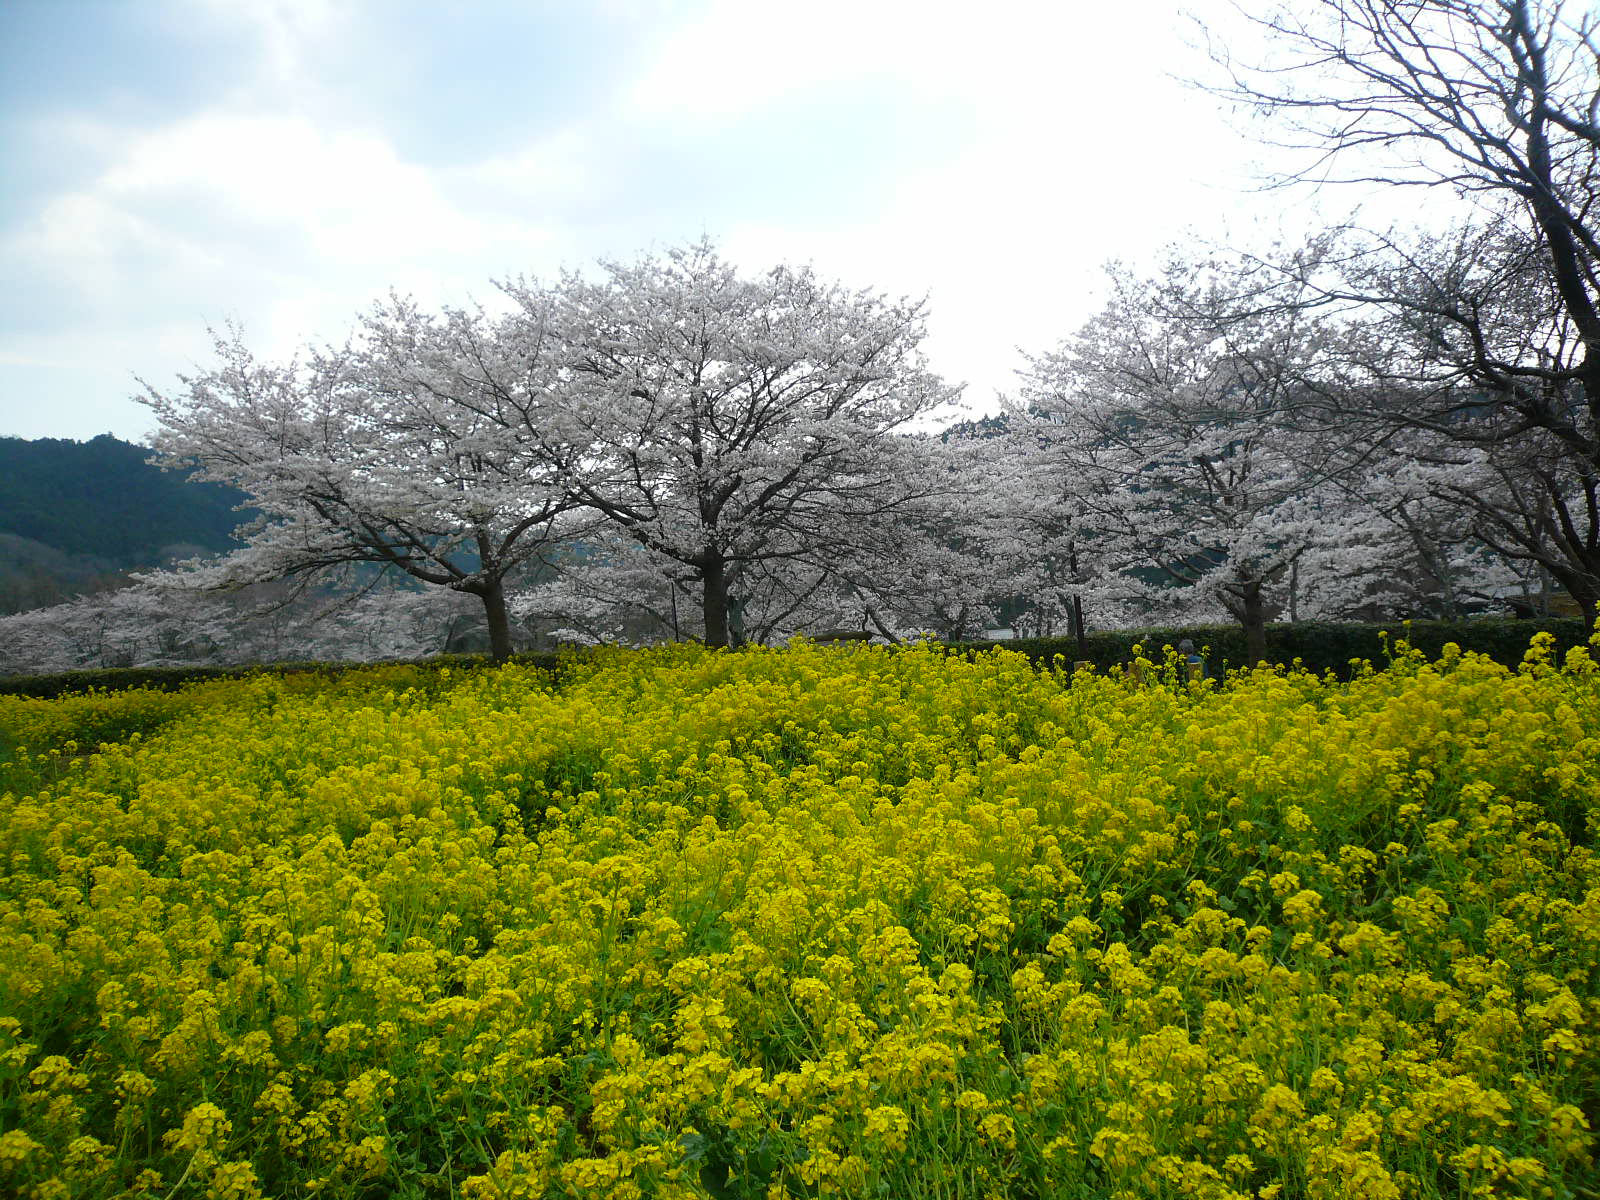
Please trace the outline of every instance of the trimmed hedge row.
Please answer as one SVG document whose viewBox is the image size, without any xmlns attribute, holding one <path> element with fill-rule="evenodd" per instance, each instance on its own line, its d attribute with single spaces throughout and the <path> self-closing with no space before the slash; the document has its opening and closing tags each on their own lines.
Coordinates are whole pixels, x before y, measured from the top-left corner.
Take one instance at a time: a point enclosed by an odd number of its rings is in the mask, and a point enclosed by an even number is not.
<svg viewBox="0 0 1600 1200">
<path fill-rule="evenodd" d="M 431 658 L 408 660 L 384 660 L 379 663 L 295 661 L 236 666 L 174 666 L 94 669 L 45 674 L 0 677 L 0 693 L 45 699 L 91 691 L 117 691 L 139 688 L 170 691 L 197 681 L 245 677 L 257 674 L 291 674 L 311 672 L 332 675 L 373 666 L 410 667 L 433 672 L 442 668 L 473 669 L 489 664 L 486 655 L 443 655 Z M 554 653 L 516 655 L 511 661 L 552 671 L 556 670 L 558 658 Z"/>
<path fill-rule="evenodd" d="M 175 690 L 183 684 L 200 680 L 236 677 L 247 673 L 245 668 L 198 667 L 161 667 L 114 669 L 92 669 L 36 675 L 0 676 L 0 694 L 15 695 L 44 699 L 53 699 L 62 695 L 97 690 L 116 691 L 140 688 Z"/>
<path fill-rule="evenodd" d="M 1267 625 L 1268 660 L 1278 663 L 1299 663 L 1318 674 L 1332 669 L 1341 679 L 1352 675 L 1352 661 L 1368 661 L 1379 668 L 1389 661 L 1393 641 L 1402 638 L 1431 658 L 1437 658 L 1446 642 L 1454 642 L 1464 650 L 1479 652 L 1511 668 L 1519 663 L 1536 632 L 1549 632 L 1555 636 L 1558 654 L 1587 640 L 1584 622 L 1574 618 L 1547 618 L 1530 620 L 1482 619 L 1455 622 L 1419 621 L 1382 625 L 1309 622 Z M 348 662 L 288 662 L 239 667 L 189 666 L 100 669 L 37 675 L 0 677 L 0 693 L 45 698 L 94 690 L 114 691 L 135 688 L 173 690 L 195 681 L 271 673 L 317 672 L 331 674 L 374 665 L 408 666 L 425 670 L 478 668 L 489 664 L 484 655 L 447 655 L 424 659 L 388 660 L 380 664 Z M 1089 661 L 1102 671 L 1131 661 L 1133 645 L 1142 644 L 1148 657 L 1159 658 L 1163 647 L 1190 638 L 1206 657 L 1209 672 L 1216 678 L 1246 662 L 1244 632 L 1238 625 L 1204 625 L 1096 632 L 1088 636 Z M 1042 638 L 995 642 L 981 641 L 947 644 L 950 652 L 971 654 L 1001 646 L 1024 654 L 1037 664 L 1050 666 L 1058 655 L 1070 664 L 1079 658 L 1077 641 L 1071 638 Z M 515 655 L 511 661 L 558 673 L 563 655 L 543 653 Z"/>
<path fill-rule="evenodd" d="M 1393 643 L 1401 638 L 1433 660 L 1438 657 L 1446 643 L 1455 642 L 1462 650 L 1479 652 L 1510 668 L 1520 663 L 1534 634 L 1547 631 L 1555 637 L 1558 655 L 1588 639 L 1584 621 L 1575 618 L 1477 619 L 1466 621 L 1409 621 L 1385 625 L 1307 622 L 1266 626 L 1268 661 L 1284 664 L 1298 663 L 1317 674 L 1330 670 L 1345 680 L 1352 674 L 1352 661 L 1367 661 L 1380 668 L 1390 660 Z M 1141 644 L 1147 657 L 1159 660 L 1163 647 L 1190 638 L 1205 657 L 1210 675 L 1216 677 L 1247 663 L 1244 630 L 1236 624 L 1096 632 L 1088 636 L 1089 661 L 1102 671 L 1130 661 L 1134 644 Z M 1028 655 L 1036 664 L 1051 664 L 1057 655 L 1069 663 L 1079 660 L 1079 646 L 1074 638 L 1043 638 L 998 642 L 965 642 L 951 649 L 974 650 L 1003 646 Z"/>
</svg>

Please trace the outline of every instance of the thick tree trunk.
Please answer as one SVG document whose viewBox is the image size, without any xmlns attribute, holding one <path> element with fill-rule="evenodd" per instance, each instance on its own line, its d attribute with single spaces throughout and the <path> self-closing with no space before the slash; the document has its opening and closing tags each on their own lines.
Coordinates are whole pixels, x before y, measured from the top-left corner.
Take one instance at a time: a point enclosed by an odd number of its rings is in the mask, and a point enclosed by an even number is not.
<svg viewBox="0 0 1600 1200">
<path fill-rule="evenodd" d="M 1600 568 L 1594 571 L 1574 570 L 1553 570 L 1549 572 L 1568 592 L 1578 606 L 1589 633 L 1593 634 L 1597 627 L 1596 605 L 1600 603 Z"/>
<path fill-rule="evenodd" d="M 497 663 L 506 662 L 513 652 L 510 629 L 502 581 L 498 577 L 484 583 L 477 592 L 484 605 L 492 660 Z"/>
<path fill-rule="evenodd" d="M 1078 661 L 1088 661 L 1090 657 L 1088 646 L 1083 604 L 1081 595 L 1076 595 L 1072 598 L 1070 624 L 1077 643 Z"/>
<path fill-rule="evenodd" d="M 1260 583 L 1245 584 L 1242 590 L 1239 618 L 1244 628 L 1248 665 L 1254 666 L 1266 660 L 1267 654 L 1265 627 L 1265 607 Z"/>
<path fill-rule="evenodd" d="M 1600 586 L 1589 588 L 1581 587 L 1571 592 L 1579 605 L 1585 622 L 1586 629 L 1591 636 L 1600 628 L 1600 619 L 1597 619 L 1597 606 L 1600 606 Z"/>
<path fill-rule="evenodd" d="M 703 584 L 703 611 L 706 645 L 726 648 L 729 644 L 727 575 L 725 562 L 720 554 L 707 552 L 699 563 Z"/>
</svg>

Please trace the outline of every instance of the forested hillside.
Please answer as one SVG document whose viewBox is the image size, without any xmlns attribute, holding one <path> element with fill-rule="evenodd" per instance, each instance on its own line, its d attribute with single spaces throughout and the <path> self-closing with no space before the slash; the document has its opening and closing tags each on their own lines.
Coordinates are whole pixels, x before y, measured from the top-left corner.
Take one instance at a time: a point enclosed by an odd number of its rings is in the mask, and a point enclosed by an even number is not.
<svg viewBox="0 0 1600 1200">
<path fill-rule="evenodd" d="M 56 602 L 66 597 L 115 585 L 126 570 L 156 565 L 172 557 L 229 548 L 232 531 L 242 518 L 234 509 L 244 498 L 241 492 L 220 485 L 188 483 L 184 476 L 147 465 L 147 450 L 106 434 L 90 440 L 0 438 L 0 611 L 12 612 Z"/>
</svg>

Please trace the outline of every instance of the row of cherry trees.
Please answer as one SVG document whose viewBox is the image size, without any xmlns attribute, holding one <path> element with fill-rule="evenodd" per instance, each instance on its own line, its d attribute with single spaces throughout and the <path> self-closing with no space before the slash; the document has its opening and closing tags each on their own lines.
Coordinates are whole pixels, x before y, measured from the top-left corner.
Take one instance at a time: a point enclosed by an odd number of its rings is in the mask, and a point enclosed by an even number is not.
<svg viewBox="0 0 1600 1200">
<path fill-rule="evenodd" d="M 1331 306 L 1324 301 L 1337 272 L 1374 271 L 1371 256 L 1345 254 L 1346 241 L 1326 236 L 1272 258 L 1172 262 L 1154 279 L 1114 273 L 1112 301 L 1095 320 L 1053 352 L 1032 360 L 1009 424 L 1026 439 L 1017 450 L 1038 480 L 1056 479 L 1041 518 L 1056 536 L 1047 574 L 1101 597 L 1116 593 L 1148 609 L 1177 595 L 1212 604 L 1243 625 L 1252 656 L 1264 654 L 1267 618 L 1421 613 L 1452 617 L 1468 606 L 1544 589 L 1543 579 L 1557 580 L 1590 613 L 1599 597 L 1591 462 L 1564 449 L 1548 429 L 1518 418 L 1521 388 L 1498 391 L 1446 355 L 1434 331 L 1408 332 L 1383 303 Z M 1497 317 L 1483 328 L 1486 338 L 1526 344 L 1542 336 L 1519 321 Z M 1567 386 L 1563 412 L 1593 428 L 1581 387 Z M 1493 300 L 1496 284 L 1485 280 L 1470 301 L 1481 314 Z M 1478 268 L 1508 249 L 1473 240 Z M 1461 234 L 1435 238 L 1428 253 L 1455 248 Z"/>
<path fill-rule="evenodd" d="M 1302 0 L 1259 20 L 1269 49 L 1257 64 L 1220 60 L 1221 92 L 1264 113 L 1311 155 L 1307 173 L 1447 189 L 1474 202 L 1456 227 L 1403 232 L 1340 228 L 1266 254 L 1178 254 L 1150 277 L 1114 268 L 1106 309 L 1055 349 L 1027 359 L 1002 417 L 945 437 L 934 432 L 958 394 L 924 366 L 924 306 L 825 283 L 803 268 L 744 278 L 706 242 L 580 276 L 504 282 L 501 309 L 429 311 L 397 297 L 368 314 L 346 343 L 279 364 L 258 362 L 236 332 L 217 340 L 219 366 L 145 398 L 161 424 L 151 444 L 161 462 L 244 488 L 262 514 L 232 556 L 146 579 L 168 615 L 222 594 L 295 579 L 310 599 L 273 594 L 273 605 L 321 628 L 330 596 L 362 596 L 341 620 L 372 644 L 399 645 L 387 612 L 425 613 L 435 592 L 442 628 L 457 629 L 463 596 L 478 605 L 493 653 L 503 657 L 529 628 L 635 640 L 692 636 L 720 645 L 835 627 L 959 637 L 1001 621 L 1043 630 L 1231 615 L 1259 656 L 1267 618 L 1458 612 L 1463 605 L 1558 583 L 1592 618 L 1600 596 L 1600 228 L 1594 224 L 1600 70 L 1593 13 L 1553 0 Z M 415 591 L 386 607 L 383 589 L 397 577 Z M 167 646 L 227 644 L 167 631 Z"/>
<path fill-rule="evenodd" d="M 1144 621 L 1233 617 L 1261 654 L 1267 618 L 1452 612 L 1519 586 L 1517 561 L 1476 535 L 1461 493 L 1513 509 L 1518 501 L 1481 458 L 1354 408 L 1356 396 L 1388 394 L 1368 357 L 1371 312 L 1334 314 L 1283 293 L 1316 245 L 1279 262 L 1175 260 L 1151 279 L 1114 271 L 1108 307 L 1057 349 L 1029 360 L 1003 417 L 938 434 L 934 420 L 956 395 L 923 367 L 921 307 L 844 290 L 788 268 L 745 280 L 704 243 L 548 285 L 507 283 L 508 312 L 428 311 L 396 298 L 374 310 L 347 343 L 277 365 L 256 361 L 236 335 L 217 340 L 219 363 L 173 394 L 149 393 L 161 462 L 245 489 L 260 512 L 235 554 L 147 577 L 138 591 L 10 619 L 11 669 L 86 662 L 421 654 L 459 647 L 468 601 L 500 657 L 537 629 L 591 640 L 699 637 L 717 645 L 846 627 L 887 636 L 969 637 L 1001 622 L 1049 633 Z"/>
<path fill-rule="evenodd" d="M 290 364 L 259 363 L 237 335 L 217 341 L 221 366 L 184 381 L 183 391 L 145 397 L 161 424 L 152 444 L 160 461 L 245 489 L 262 512 L 240 552 L 155 582 L 213 589 L 290 576 L 369 579 L 378 570 L 480 599 L 493 654 L 512 651 L 511 587 L 542 573 L 572 580 L 567 595 L 623 598 L 644 579 L 692 592 L 697 628 L 712 645 L 737 640 L 741 605 L 756 594 L 799 605 L 822 582 L 844 578 L 876 533 L 935 493 L 913 424 L 954 398 L 954 391 L 924 369 L 918 350 L 923 330 L 922 307 L 822 283 L 809 271 L 778 268 L 758 279 L 743 278 L 706 242 L 628 264 L 604 263 L 602 279 L 568 275 L 549 285 L 518 279 L 501 286 L 509 311 L 495 317 L 480 309 L 430 313 L 399 297 L 371 312 L 344 346 L 314 350 Z"/>
<path fill-rule="evenodd" d="M 1295 613 L 1302 585 L 1337 610 L 1339 590 L 1372 591 L 1375 566 L 1391 587 L 1419 582 L 1450 608 L 1458 596 L 1507 588 L 1506 570 L 1559 583 L 1593 623 L 1600 594 L 1600 135 L 1600 11 L 1555 0 L 1297 0 L 1248 19 L 1261 35 L 1259 58 L 1238 60 L 1214 37 L 1212 91 L 1269 121 L 1267 139 L 1290 164 L 1271 181 L 1283 186 L 1353 182 L 1453 196 L 1468 217 L 1453 229 L 1400 233 L 1347 226 L 1277 254 L 1177 264 L 1157 281 L 1121 280 L 1102 320 L 1031 366 L 1028 414 L 1076 496 L 1088 482 L 1089 537 L 1118 527 L 1129 561 L 1217 600 L 1245 625 L 1253 651 L 1261 651 L 1263 602 L 1288 579 L 1287 609 Z M 1064 562 L 1081 561 L 1080 538 L 1068 527 Z"/>
</svg>

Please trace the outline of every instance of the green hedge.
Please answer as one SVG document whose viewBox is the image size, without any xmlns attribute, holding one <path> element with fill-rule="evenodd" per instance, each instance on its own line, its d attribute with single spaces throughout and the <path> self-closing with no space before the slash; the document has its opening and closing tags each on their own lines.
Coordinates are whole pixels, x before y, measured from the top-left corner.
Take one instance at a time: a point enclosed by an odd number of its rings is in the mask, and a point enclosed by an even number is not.
<svg viewBox="0 0 1600 1200">
<path fill-rule="evenodd" d="M 94 690 L 118 691 L 142 688 L 161 690 L 175 690 L 184 684 L 200 680 L 237 677 L 248 673 L 246 668 L 197 667 L 162 667 L 111 669 L 94 669 L 34 675 L 0 676 L 0 694 L 17 695 L 45 699 Z"/>
<path fill-rule="evenodd" d="M 139 688 L 174 690 L 198 681 L 241 677 L 264 673 L 286 674 L 312 672 L 332 675 L 373 666 L 408 666 L 426 670 L 451 669 L 475 669 L 489 664 L 485 655 L 447 655 L 415 660 L 385 660 L 381 663 L 337 662 L 286 662 L 228 667 L 220 666 L 197 666 L 147 667 L 83 670 L 48 674 L 0 677 L 0 693 L 47 699 L 94 690 L 117 691 Z M 515 655 L 512 661 L 555 672 L 559 661 L 554 653 Z"/>
<path fill-rule="evenodd" d="M 1393 640 L 1403 638 L 1430 658 L 1437 658 L 1445 644 L 1453 641 L 1464 650 L 1479 652 L 1511 668 L 1520 663 L 1534 633 L 1549 632 L 1555 636 L 1558 654 L 1587 640 L 1584 622 L 1575 618 L 1549 618 L 1528 620 L 1489 619 L 1399 622 L 1387 625 L 1322 623 L 1268 624 L 1266 631 L 1268 660 L 1286 665 L 1298 660 L 1308 670 L 1319 673 L 1332 669 L 1341 679 L 1350 677 L 1352 660 L 1364 660 L 1379 668 L 1388 663 Z M 1098 632 L 1088 636 L 1089 660 L 1101 671 L 1131 660 L 1133 644 L 1143 644 L 1147 656 L 1158 660 L 1165 645 L 1176 646 L 1181 639 L 1190 638 L 1206 657 L 1209 672 L 1216 677 L 1247 663 L 1244 630 L 1236 624 Z M 951 649 L 974 650 L 1002 646 L 1028 655 L 1035 663 L 1050 664 L 1058 655 L 1069 663 L 1079 659 L 1079 648 L 1074 638 L 1044 638 L 997 642 L 964 643 Z"/>
<path fill-rule="evenodd" d="M 1433 659 L 1449 641 L 1511 667 L 1520 662 L 1534 633 L 1548 631 L 1555 636 L 1558 653 L 1586 641 L 1585 623 L 1572 617 L 1528 620 L 1484 619 L 1457 622 L 1419 621 L 1385 625 L 1306 622 L 1267 625 L 1268 659 L 1285 665 L 1298 659 L 1306 669 L 1319 673 L 1332 669 L 1340 678 L 1349 678 L 1352 660 L 1365 660 L 1380 668 L 1390 657 L 1384 638 L 1403 638 Z M 0 693 L 47 698 L 93 690 L 116 691 L 138 687 L 172 690 L 200 680 L 241 677 L 262 672 L 291 673 L 312 671 L 331 674 L 376 665 L 410 666 L 425 669 L 473 669 L 489 665 L 484 655 L 448 655 L 422 659 L 369 664 L 349 662 L 293 662 L 237 667 L 204 666 L 97 669 L 52 674 L 0 677 Z M 1158 658 L 1163 647 L 1189 637 L 1206 656 L 1210 673 L 1217 677 L 1246 663 L 1244 633 L 1236 624 L 1096 632 L 1088 637 L 1089 660 L 1101 671 L 1131 661 L 1133 644 L 1142 644 L 1148 657 Z M 1058 655 L 1070 664 L 1080 657 L 1075 638 L 1043 638 L 996 642 L 950 643 L 951 652 L 974 653 L 1000 646 L 1028 655 L 1034 662 L 1049 665 Z M 511 661 L 548 670 L 559 678 L 564 656 L 542 653 L 515 655 Z"/>
</svg>

